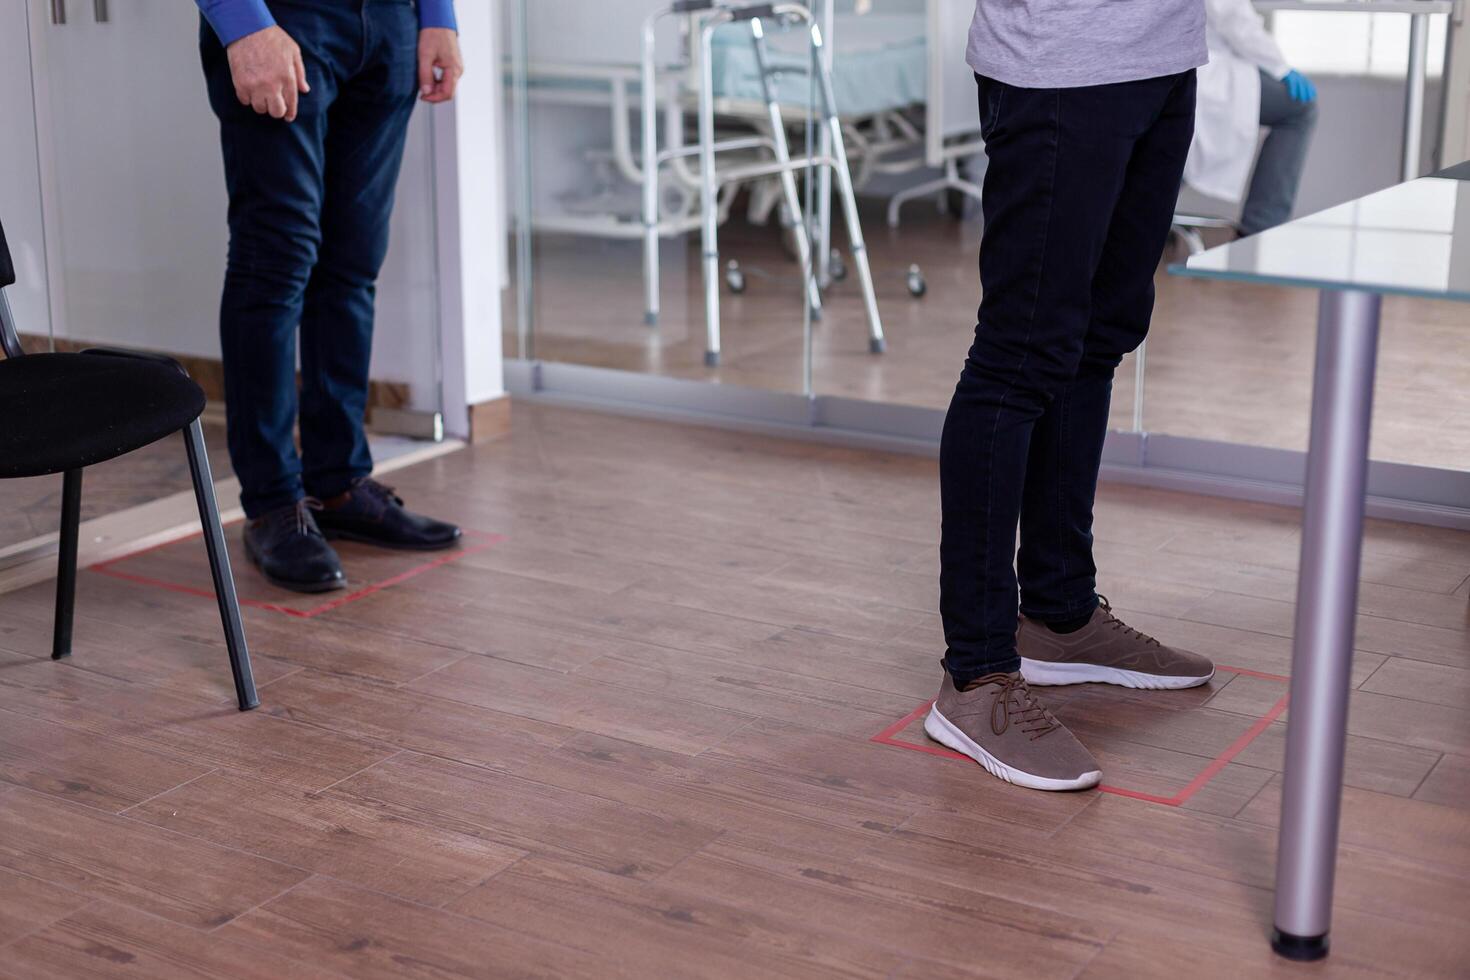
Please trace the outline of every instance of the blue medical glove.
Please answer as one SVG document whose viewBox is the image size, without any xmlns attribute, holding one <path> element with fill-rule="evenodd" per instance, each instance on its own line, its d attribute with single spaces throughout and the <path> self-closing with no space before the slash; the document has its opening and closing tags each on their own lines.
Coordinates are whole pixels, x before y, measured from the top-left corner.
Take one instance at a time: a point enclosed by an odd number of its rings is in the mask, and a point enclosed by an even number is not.
<svg viewBox="0 0 1470 980">
<path fill-rule="evenodd" d="M 1289 96 L 1295 101 L 1304 102 L 1312 102 L 1316 100 L 1317 92 L 1315 85 L 1307 77 L 1293 68 L 1283 79 L 1287 87 Z"/>
</svg>

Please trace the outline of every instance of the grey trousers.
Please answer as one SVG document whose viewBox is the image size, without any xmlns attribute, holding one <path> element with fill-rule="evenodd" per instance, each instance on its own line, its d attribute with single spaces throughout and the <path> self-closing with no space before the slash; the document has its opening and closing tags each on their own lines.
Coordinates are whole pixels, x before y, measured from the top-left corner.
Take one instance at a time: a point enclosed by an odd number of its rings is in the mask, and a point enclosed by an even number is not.
<svg viewBox="0 0 1470 980">
<path fill-rule="evenodd" d="M 1318 101 L 1301 102 L 1291 99 L 1285 82 L 1261 72 L 1260 124 L 1269 131 L 1256 163 L 1240 219 L 1241 231 L 1246 234 L 1254 234 L 1284 222 L 1291 216 L 1307 152 L 1318 115 Z"/>
</svg>

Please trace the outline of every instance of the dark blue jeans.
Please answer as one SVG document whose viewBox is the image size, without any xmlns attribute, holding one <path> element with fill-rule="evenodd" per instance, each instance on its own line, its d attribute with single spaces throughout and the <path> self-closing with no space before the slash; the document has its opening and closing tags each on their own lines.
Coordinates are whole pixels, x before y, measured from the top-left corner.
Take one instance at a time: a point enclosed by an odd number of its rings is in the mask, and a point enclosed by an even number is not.
<svg viewBox="0 0 1470 980">
<path fill-rule="evenodd" d="M 335 496 L 373 468 L 364 430 L 376 279 L 387 249 L 390 211 L 417 86 L 417 21 L 413 0 L 268 0 L 278 24 L 301 46 L 310 92 L 301 96 L 297 120 L 289 123 L 258 114 L 236 99 L 225 52 L 207 23 L 201 22 L 201 56 L 212 108 L 219 119 L 227 190 L 230 239 L 220 318 L 229 450 L 247 515 L 255 516 L 310 495 Z M 299 410 L 296 373 L 298 327 L 300 332 L 299 455 L 292 436 Z"/>
<path fill-rule="evenodd" d="M 976 332 L 944 425 L 941 452 L 941 610 L 947 645 L 945 665 L 957 683 L 1019 666 L 1015 645 L 1018 608 L 1028 616 L 1051 622 L 1088 615 L 1097 605 L 1092 547 L 1092 513 L 1115 368 L 1146 336 L 1154 301 L 1153 277 L 1167 237 L 1193 130 L 1195 79 L 1193 73 L 1111 85 L 1064 89 L 1023 89 L 979 77 L 980 119 L 989 159 L 983 190 L 984 233 L 980 255 L 982 298 Z"/>
</svg>

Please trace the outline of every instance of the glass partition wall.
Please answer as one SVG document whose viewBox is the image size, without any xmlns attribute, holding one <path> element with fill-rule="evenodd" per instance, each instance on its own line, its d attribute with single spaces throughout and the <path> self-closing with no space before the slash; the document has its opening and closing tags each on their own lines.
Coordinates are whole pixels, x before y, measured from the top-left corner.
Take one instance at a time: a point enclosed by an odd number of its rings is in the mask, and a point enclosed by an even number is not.
<svg viewBox="0 0 1470 980">
<path fill-rule="evenodd" d="M 509 0 L 505 5 L 513 251 L 518 267 L 506 299 L 506 351 L 537 368 L 517 393 L 567 395 L 796 435 L 932 451 L 976 324 L 981 219 L 977 200 L 986 169 L 972 74 L 964 62 L 964 37 L 974 0 L 815 0 L 811 10 L 833 59 L 832 83 L 884 344 L 870 345 L 869 317 L 833 169 L 816 179 L 796 173 L 800 205 L 820 243 L 825 210 L 834 252 L 815 246 L 820 310 L 811 309 L 778 181 L 768 176 L 721 184 L 717 225 L 721 351 L 718 363 L 708 361 L 700 215 L 698 24 L 689 18 L 661 18 L 655 31 L 659 310 L 651 323 L 644 288 L 641 39 L 644 22 L 666 1 Z M 1316 296 L 1306 291 L 1179 280 L 1165 268 L 1189 254 L 1189 237 L 1173 237 L 1157 275 L 1157 307 L 1150 341 L 1115 376 L 1108 461 L 1142 480 L 1187 457 L 1200 471 L 1159 475 L 1165 483 L 1247 493 L 1285 501 L 1300 480 L 1312 379 Z M 1428 301 L 1389 299 L 1386 308 L 1373 458 L 1435 472 L 1470 470 L 1470 381 L 1459 357 L 1443 357 L 1463 329 L 1463 314 Z M 1383 44 L 1403 42 L 1403 33 L 1380 29 L 1386 15 L 1341 15 L 1373 71 L 1336 76 L 1328 65 L 1317 76 L 1323 107 L 1297 210 L 1305 214 L 1397 181 L 1401 153 L 1380 137 L 1403 126 L 1405 78 L 1384 72 Z M 712 32 L 711 75 L 715 139 L 756 141 L 717 160 L 717 171 L 769 159 L 772 130 L 762 106 L 734 89 L 753 80 L 735 59 L 749 47 L 748 23 L 735 22 Z M 810 141 L 822 157 L 822 119 L 806 111 L 814 77 L 789 33 L 770 44 L 783 125 L 793 156 Z M 1227 240 L 1237 204 L 1205 200 L 1202 213 L 1219 220 L 1201 232 L 1207 245 Z M 1435 118 L 1442 48 L 1430 48 L 1425 118 Z M 1298 20 L 1286 17 L 1285 45 L 1299 44 Z"/>
<path fill-rule="evenodd" d="M 1294 214 L 1310 216 L 1398 182 L 1404 159 L 1419 156 L 1418 174 L 1433 170 L 1446 52 L 1442 4 L 1412 0 L 1385 14 L 1388 5 L 1362 4 L 1360 9 L 1311 9 L 1310 4 L 1268 0 L 1274 34 L 1289 61 L 1317 81 L 1319 111 Z M 1317 296 L 1310 290 L 1258 285 L 1236 287 L 1160 276 L 1157 308 L 1149 343 L 1143 428 L 1150 433 L 1272 449 L 1305 451 L 1312 378 Z M 1456 350 L 1465 315 L 1446 303 L 1392 296 L 1385 301 L 1374 410 L 1372 458 L 1383 462 L 1457 471 L 1470 470 L 1466 428 L 1470 413 L 1470 379 Z M 1378 229 L 1359 238 L 1354 247 L 1367 251 L 1389 250 L 1408 262 L 1447 262 L 1449 255 L 1426 255 L 1414 227 L 1454 217 L 1451 202 L 1425 199 L 1420 214 L 1359 214 L 1359 226 Z M 1303 236 L 1298 247 L 1321 262 L 1350 261 L 1333 235 Z M 1233 219 L 1239 206 L 1200 198 L 1186 185 L 1183 202 Z M 1406 114 L 1416 72 L 1423 72 L 1422 127 L 1411 126 Z M 1228 240 L 1229 232 L 1205 231 L 1207 242 Z M 1412 17 L 1403 10 L 1418 6 L 1428 12 Z M 1373 203 L 1349 205 L 1355 214 Z M 1414 56 L 1416 34 L 1424 57 Z"/>
<path fill-rule="evenodd" d="M 808 21 L 797 15 L 761 19 L 768 81 L 782 123 L 772 126 L 749 22 L 714 10 L 669 16 L 667 0 L 510 0 L 502 5 L 512 274 L 503 307 L 507 357 L 545 365 L 572 365 L 787 394 L 943 409 L 975 326 L 979 229 L 975 182 L 983 171 L 973 92 L 961 45 L 943 60 L 947 75 L 933 71 L 930 37 L 962 37 L 974 5 L 969 0 L 812 0 Z M 712 301 L 704 268 L 700 141 L 701 35 L 709 23 L 709 90 L 718 180 L 714 238 L 718 256 Z M 837 117 L 835 129 L 826 121 L 808 24 L 818 29 Z M 652 27 L 652 130 L 645 134 L 644 30 Z M 778 132 L 797 165 L 791 190 L 772 172 Z M 1119 426 L 1133 426 L 1132 376 L 1120 380 Z M 806 217 L 811 259 L 804 267 L 794 210 Z M 659 174 L 651 190 L 644 178 L 644 155 L 652 149 Z M 711 313 L 719 320 L 719 362 L 709 358 Z M 657 250 L 645 247 L 645 214 L 657 221 Z M 861 247 L 854 248 L 844 193 L 848 186 Z M 814 171 L 798 164 L 813 155 L 821 165 Z M 821 290 L 803 289 L 803 276 L 815 279 Z M 926 99 L 931 86 L 945 98 Z"/>
<path fill-rule="evenodd" d="M 808 392 L 804 326 L 814 311 L 803 277 L 817 274 L 817 262 L 805 262 L 798 213 L 809 216 L 814 234 L 821 225 L 815 206 L 818 184 L 802 161 L 822 152 L 823 140 L 809 107 L 815 103 L 808 25 L 798 19 L 733 20 L 716 10 L 671 14 L 667 0 L 509 0 L 502 6 L 507 106 L 512 273 L 503 311 L 506 357 L 797 394 Z M 715 258 L 712 277 L 704 255 L 705 194 L 699 150 L 701 125 L 711 128 L 717 177 L 712 218 Z M 767 85 L 775 95 L 776 126 L 757 63 L 760 56 L 768 61 Z M 701 123 L 700 78 L 707 74 L 710 111 Z M 644 90 L 645 28 L 652 86 Z M 782 156 L 795 160 L 784 179 L 778 170 Z M 656 178 L 644 179 L 651 147 Z M 861 331 L 852 341 L 865 350 Z"/>
</svg>

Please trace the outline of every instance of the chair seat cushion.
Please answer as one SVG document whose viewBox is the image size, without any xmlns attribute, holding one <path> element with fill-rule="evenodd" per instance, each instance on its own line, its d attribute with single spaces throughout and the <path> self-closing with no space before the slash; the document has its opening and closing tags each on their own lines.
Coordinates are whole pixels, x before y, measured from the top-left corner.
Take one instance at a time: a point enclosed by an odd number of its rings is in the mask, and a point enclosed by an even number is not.
<svg viewBox="0 0 1470 980">
<path fill-rule="evenodd" d="M 198 385 L 175 367 L 155 361 L 86 353 L 45 353 L 0 361 L 0 479 L 51 474 L 95 464 L 133 451 L 187 426 L 202 413 L 206 398 Z"/>
</svg>

